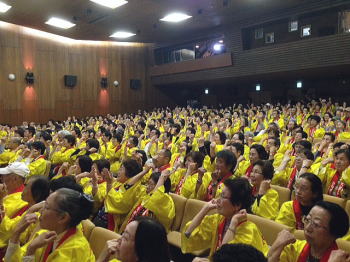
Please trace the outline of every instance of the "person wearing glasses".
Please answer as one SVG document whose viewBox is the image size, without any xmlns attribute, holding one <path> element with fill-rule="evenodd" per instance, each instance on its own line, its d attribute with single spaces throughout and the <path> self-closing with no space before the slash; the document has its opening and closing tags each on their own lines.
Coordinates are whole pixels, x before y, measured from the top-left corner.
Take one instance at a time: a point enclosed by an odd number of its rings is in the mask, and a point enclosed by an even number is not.
<svg viewBox="0 0 350 262">
<path fill-rule="evenodd" d="M 294 187 L 295 193 L 295 200 L 284 202 L 281 207 L 278 215 L 275 221 L 295 229 L 304 229 L 303 217 L 307 216 L 312 208 L 318 201 L 323 200 L 323 192 L 322 183 L 320 179 L 315 175 L 311 173 L 303 173 L 295 183 Z"/>
<path fill-rule="evenodd" d="M 278 214 L 279 208 L 279 196 L 277 191 L 271 188 L 270 184 L 274 173 L 274 169 L 271 161 L 267 160 L 259 160 L 254 163 L 253 169 L 250 177 L 250 181 L 253 186 L 252 194 L 255 199 L 252 208 L 252 212 L 257 215 L 265 218 L 274 220 Z"/>
<path fill-rule="evenodd" d="M 29 225 L 35 223 L 38 219 L 36 214 L 27 214 L 17 226 L 9 244 L 4 261 L 46 262 L 55 261 L 67 261 L 92 262 L 96 260 L 87 240 L 83 234 L 82 230 L 77 227 L 81 221 L 88 218 L 92 211 L 93 205 L 93 201 L 86 195 L 74 190 L 66 188 L 60 188 L 49 196 L 44 203 L 39 220 L 41 231 L 38 231 L 35 238 L 30 240 L 21 248 L 19 236 Z"/>
<path fill-rule="evenodd" d="M 251 212 L 252 196 L 252 188 L 246 178 L 236 178 L 234 179 L 228 179 L 223 182 L 224 186 L 220 197 L 205 204 L 199 213 L 195 216 L 193 220 L 187 223 L 181 235 L 181 249 L 183 253 L 187 253 L 210 248 L 210 256 L 223 245 L 229 243 L 240 243 L 252 245 L 266 255 L 268 250 L 268 246 L 262 236 L 261 232 L 255 224 L 247 220 L 247 212 Z M 216 209 L 219 214 L 208 215 L 209 212 Z"/>
<path fill-rule="evenodd" d="M 305 240 L 296 240 L 293 234 L 286 230 L 281 231 L 270 249 L 268 256 L 268 262 L 275 262 L 279 261 L 283 262 L 292 262 L 323 261 L 331 261 L 330 257 L 332 253 L 337 252 L 338 248 L 336 243 L 336 239 L 343 237 L 347 232 L 349 228 L 349 218 L 345 210 L 338 205 L 327 201 L 320 201 L 313 207 L 307 216 L 303 219 L 305 227 L 304 228 Z M 349 261 L 349 255 L 347 255 L 347 259 L 337 260 L 335 261 Z M 332 259 L 335 258 L 333 254 Z"/>
</svg>

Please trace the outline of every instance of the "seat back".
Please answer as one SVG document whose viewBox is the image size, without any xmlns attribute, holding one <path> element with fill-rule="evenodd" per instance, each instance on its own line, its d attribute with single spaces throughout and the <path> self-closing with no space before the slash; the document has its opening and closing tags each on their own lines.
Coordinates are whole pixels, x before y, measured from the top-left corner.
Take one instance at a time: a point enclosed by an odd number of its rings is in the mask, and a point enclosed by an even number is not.
<svg viewBox="0 0 350 262">
<path fill-rule="evenodd" d="M 170 195 L 172 198 L 174 202 L 175 206 L 175 215 L 171 229 L 173 231 L 178 231 L 180 228 L 181 224 L 184 214 L 186 204 L 187 200 L 185 197 L 180 196 L 176 194 L 170 193 Z"/>
<path fill-rule="evenodd" d="M 323 194 L 323 200 L 326 201 L 331 202 L 337 204 L 343 208 L 345 208 L 346 202 L 346 200 L 342 198 L 337 197 L 326 194 Z"/>
<path fill-rule="evenodd" d="M 89 239 L 92 231 L 95 227 L 95 224 L 90 220 L 86 219 L 81 222 L 82 224 L 82 230 L 84 235 L 86 239 Z"/>
<path fill-rule="evenodd" d="M 346 203 L 345 207 L 345 211 L 346 211 L 349 217 L 350 220 L 350 201 L 349 199 Z"/>
<path fill-rule="evenodd" d="M 273 244 L 277 237 L 278 233 L 284 229 L 289 230 L 287 231 L 292 231 L 292 228 L 289 227 L 278 223 L 272 220 L 257 216 L 256 215 L 248 214 L 248 220 L 256 224 L 257 226 L 260 230 L 264 238 L 269 246 Z"/>
<path fill-rule="evenodd" d="M 96 258 L 98 258 L 102 251 L 105 245 L 108 240 L 117 239 L 118 239 L 122 236 L 112 231 L 99 227 L 94 227 L 90 235 L 89 240 L 90 246 Z"/>
<path fill-rule="evenodd" d="M 288 188 L 275 185 L 271 185 L 271 188 L 277 191 L 279 196 L 279 204 L 280 208 L 281 206 L 284 202 L 290 201 L 291 196 L 291 192 Z"/>
<path fill-rule="evenodd" d="M 182 221 L 181 224 L 180 231 L 181 233 L 186 224 L 194 218 L 202 208 L 205 204 L 206 202 L 194 199 L 188 199 L 186 203 L 186 204 Z M 208 215 L 216 213 L 215 212 L 215 210 L 212 210 L 212 211 L 208 213 Z"/>
<path fill-rule="evenodd" d="M 349 241 L 342 239 L 337 239 L 336 241 L 339 248 L 339 249 L 343 250 L 348 253 L 350 253 L 350 241 Z"/>
<path fill-rule="evenodd" d="M 49 175 L 51 167 L 51 161 L 46 160 L 46 165 L 45 176 L 48 177 L 49 177 Z"/>
<path fill-rule="evenodd" d="M 301 240 L 305 240 L 304 230 L 295 230 L 293 233 L 296 238 L 296 239 Z"/>
</svg>

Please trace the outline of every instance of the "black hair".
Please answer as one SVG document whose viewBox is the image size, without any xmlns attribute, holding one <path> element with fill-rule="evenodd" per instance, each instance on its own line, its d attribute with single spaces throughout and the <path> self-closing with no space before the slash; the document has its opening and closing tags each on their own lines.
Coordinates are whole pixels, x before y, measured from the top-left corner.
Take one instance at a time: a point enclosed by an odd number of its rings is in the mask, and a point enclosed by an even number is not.
<svg viewBox="0 0 350 262">
<path fill-rule="evenodd" d="M 329 224 L 329 228 L 330 234 L 336 238 L 340 238 L 346 235 L 349 229 L 349 219 L 348 215 L 342 207 L 341 207 L 337 204 L 326 201 L 318 201 L 315 206 L 318 206 L 324 209 L 330 214 L 331 218 Z"/>
<path fill-rule="evenodd" d="M 227 137 L 225 133 L 221 131 L 219 131 L 215 133 L 218 134 L 220 139 L 221 144 L 225 144 Z"/>
<path fill-rule="evenodd" d="M 138 146 L 138 138 L 135 136 L 131 136 L 128 138 L 132 140 L 131 141 L 134 146 L 134 147 Z"/>
<path fill-rule="evenodd" d="M 123 139 L 123 135 L 121 133 L 117 132 L 113 134 L 113 138 L 115 139 L 120 143 L 121 143 Z"/>
<path fill-rule="evenodd" d="M 136 256 L 138 257 L 138 261 L 143 262 L 169 262 L 170 260 L 169 249 L 165 227 L 159 223 L 159 222 L 152 218 L 143 216 L 139 216 L 134 220 L 138 222 L 138 224 L 135 235 L 135 246 Z"/>
<path fill-rule="evenodd" d="M 244 142 L 244 134 L 242 132 L 238 132 L 233 135 L 238 135 L 238 139 L 242 141 L 243 144 Z"/>
<path fill-rule="evenodd" d="M 50 190 L 53 192 L 57 191 L 59 189 L 63 188 L 67 188 L 83 193 L 83 189 L 81 185 L 77 184 L 75 178 L 72 176 L 65 176 L 57 179 L 54 179 L 50 181 Z"/>
<path fill-rule="evenodd" d="M 81 136 L 81 129 L 80 131 L 79 127 L 75 126 L 74 127 L 73 129 L 76 134 L 76 136 L 80 138 Z"/>
<path fill-rule="evenodd" d="M 48 178 L 44 176 L 33 176 L 28 180 L 31 181 L 32 181 L 31 188 L 31 192 L 33 199 L 36 203 L 46 200 L 50 193 L 50 184 Z"/>
<path fill-rule="evenodd" d="M 165 180 L 164 184 L 165 192 L 165 193 L 169 193 L 171 189 L 171 181 L 169 177 Z M 150 178 L 155 182 L 156 185 L 161 175 L 161 173 L 159 172 L 154 172 L 152 173 Z"/>
<path fill-rule="evenodd" d="M 93 163 L 92 159 L 88 156 L 84 156 L 86 155 L 82 156 L 79 156 L 78 159 L 79 166 L 81 170 L 81 172 L 91 172 L 92 165 Z"/>
<path fill-rule="evenodd" d="M 233 205 L 240 205 L 242 209 L 246 209 L 247 213 L 251 213 L 251 206 L 253 202 L 253 198 L 251 192 L 252 192 L 252 188 L 249 182 L 246 178 L 243 178 L 239 177 L 241 178 L 227 179 L 224 181 L 224 185 L 228 188 L 231 194 L 230 201 Z"/>
<path fill-rule="evenodd" d="M 136 175 L 142 171 L 142 168 L 136 160 L 132 159 L 127 159 L 123 161 L 122 165 L 123 165 L 125 169 L 125 173 L 128 178 L 130 178 Z"/>
<path fill-rule="evenodd" d="M 91 138 L 87 140 L 86 142 L 87 146 L 91 149 L 92 148 L 98 149 L 96 150 L 98 151 L 100 147 L 100 144 L 98 140 L 93 138 Z"/>
<path fill-rule="evenodd" d="M 64 139 L 66 139 L 68 143 L 72 146 L 74 146 L 76 143 L 76 137 L 72 135 L 68 135 L 64 136 Z"/>
<path fill-rule="evenodd" d="M 268 154 L 263 146 L 259 144 L 255 144 L 251 146 L 250 149 L 255 149 L 257 152 L 260 160 L 267 160 L 268 158 Z"/>
<path fill-rule="evenodd" d="M 300 145 L 301 146 L 305 149 L 307 149 L 311 151 L 312 150 L 312 146 L 311 142 L 310 142 L 306 140 L 302 140 L 298 142 L 296 142 L 293 144 L 293 148 L 295 148 L 296 145 Z"/>
<path fill-rule="evenodd" d="M 190 153 L 186 155 L 186 160 L 189 157 L 191 157 L 193 161 L 197 164 L 197 168 L 198 168 L 202 167 L 205 156 L 200 152 L 198 151 L 191 151 Z"/>
<path fill-rule="evenodd" d="M 98 171 L 101 173 L 103 170 L 105 168 L 109 170 L 110 170 L 110 162 L 106 159 L 98 159 L 100 160 L 96 160 L 92 163 L 96 164 Z"/>
<path fill-rule="evenodd" d="M 314 174 L 310 173 L 305 173 L 301 175 L 300 175 L 299 179 L 303 178 L 308 180 L 310 182 L 311 186 L 311 190 L 314 195 L 316 195 L 313 200 L 314 203 L 323 200 L 323 186 L 321 181 L 319 177 Z"/>
<path fill-rule="evenodd" d="M 106 130 L 104 132 L 104 137 L 105 135 L 108 139 L 109 141 L 112 137 L 112 133 L 110 131 Z"/>
<path fill-rule="evenodd" d="M 52 137 L 50 133 L 47 131 L 41 131 L 40 133 L 40 137 L 41 137 L 46 141 L 52 141 Z"/>
<path fill-rule="evenodd" d="M 296 133 L 301 133 L 302 135 L 302 139 L 307 139 L 308 137 L 308 135 L 305 131 L 301 130 L 297 130 Z"/>
<path fill-rule="evenodd" d="M 144 121 L 140 121 L 136 124 L 140 125 L 143 130 L 146 126 L 146 125 Z"/>
<path fill-rule="evenodd" d="M 134 152 L 141 154 L 142 155 L 141 160 L 142 158 L 142 166 L 146 163 L 147 159 L 147 156 L 145 151 L 143 150 L 137 150 Z"/>
<path fill-rule="evenodd" d="M 33 148 L 40 152 L 40 153 L 42 156 L 45 152 L 46 148 L 43 142 L 39 141 L 36 141 L 31 144 L 31 148 Z"/>
<path fill-rule="evenodd" d="M 301 150 L 300 153 L 304 154 L 308 160 L 310 160 L 314 161 L 315 159 L 314 155 L 309 149 L 305 149 L 305 148 Z"/>
<path fill-rule="evenodd" d="M 216 156 L 217 159 L 220 158 L 224 160 L 226 167 L 227 165 L 232 173 L 235 167 L 236 167 L 237 161 L 237 160 L 235 156 L 231 151 L 227 150 L 222 150 L 217 153 Z"/>
<path fill-rule="evenodd" d="M 327 135 L 331 137 L 331 142 L 333 143 L 334 142 L 336 137 L 335 136 L 334 134 L 330 132 L 327 132 L 323 135 L 326 136 Z"/>
<path fill-rule="evenodd" d="M 271 162 L 272 161 L 266 160 L 257 160 L 259 161 L 255 162 L 253 166 L 259 165 L 262 169 L 262 176 L 263 176 L 265 180 L 272 179 L 274 174 L 274 168 Z"/>
<path fill-rule="evenodd" d="M 338 142 L 333 145 L 333 149 L 336 148 L 342 148 L 340 147 L 346 144 L 343 142 Z"/>
<path fill-rule="evenodd" d="M 244 155 L 244 145 L 240 143 L 232 143 L 231 146 L 236 148 L 236 151 L 240 152 L 240 155 Z"/>
<path fill-rule="evenodd" d="M 336 156 L 338 156 L 340 154 L 345 154 L 345 155 L 349 162 L 350 160 L 350 151 L 347 149 L 341 149 L 337 151 L 333 154 Z"/>
<path fill-rule="evenodd" d="M 76 226 L 83 220 L 89 218 L 92 212 L 93 208 L 93 200 L 86 195 L 71 189 L 66 188 L 62 188 L 56 191 L 57 195 L 56 200 L 58 209 L 68 213 L 71 219 L 68 226 L 71 228 Z"/>
<path fill-rule="evenodd" d="M 267 262 L 267 260 L 263 253 L 258 250 L 254 247 L 250 245 L 242 244 L 223 244 L 220 249 L 215 252 L 212 258 L 214 262 Z"/>
<path fill-rule="evenodd" d="M 25 129 L 33 136 L 35 135 L 36 131 L 34 127 L 33 126 L 29 126 L 29 127 Z"/>
<path fill-rule="evenodd" d="M 310 115 L 308 119 L 313 120 L 314 120 L 318 123 L 320 123 L 321 119 L 319 116 L 315 115 L 311 115 L 311 117 Z"/>
<path fill-rule="evenodd" d="M 20 137 L 24 137 L 24 129 L 20 127 L 19 127 L 15 130 L 15 134 L 16 132 Z"/>
<path fill-rule="evenodd" d="M 178 134 L 180 132 L 181 128 L 182 127 L 178 124 L 174 124 L 173 123 L 172 128 L 175 128 L 176 132 L 174 133 Z"/>
<path fill-rule="evenodd" d="M 171 159 L 171 155 L 172 155 L 170 150 L 168 149 L 163 149 L 164 153 L 164 156 L 169 159 L 169 163 Z"/>
<path fill-rule="evenodd" d="M 271 137 L 267 139 L 272 139 L 274 141 L 274 145 L 278 148 L 280 147 L 281 143 L 279 138 L 277 137 Z"/>
</svg>

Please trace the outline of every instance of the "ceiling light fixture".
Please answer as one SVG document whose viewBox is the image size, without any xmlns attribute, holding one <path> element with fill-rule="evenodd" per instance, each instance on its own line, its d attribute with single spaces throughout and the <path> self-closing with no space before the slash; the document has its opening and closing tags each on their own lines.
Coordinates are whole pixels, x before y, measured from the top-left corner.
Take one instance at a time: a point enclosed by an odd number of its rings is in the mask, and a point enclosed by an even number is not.
<svg viewBox="0 0 350 262">
<path fill-rule="evenodd" d="M 128 1 L 122 0 L 89 0 L 100 5 L 114 9 L 119 7 L 128 3 Z"/>
<path fill-rule="evenodd" d="M 130 32 L 122 31 L 118 31 L 116 32 L 109 37 L 120 38 L 128 38 L 133 36 L 137 34 L 135 34 Z"/>
<path fill-rule="evenodd" d="M 192 17 L 192 16 L 187 15 L 187 14 L 175 12 L 176 13 L 171 13 L 167 15 L 161 19 L 160 20 L 162 21 L 176 23 L 186 20 Z"/>
<path fill-rule="evenodd" d="M 68 29 L 75 26 L 76 25 L 66 20 L 59 18 L 55 17 L 51 17 L 48 21 L 44 22 L 49 25 L 64 29 Z"/>
<path fill-rule="evenodd" d="M 2 2 L 0 2 L 0 13 L 4 13 L 8 11 L 12 6 L 6 4 Z"/>
</svg>

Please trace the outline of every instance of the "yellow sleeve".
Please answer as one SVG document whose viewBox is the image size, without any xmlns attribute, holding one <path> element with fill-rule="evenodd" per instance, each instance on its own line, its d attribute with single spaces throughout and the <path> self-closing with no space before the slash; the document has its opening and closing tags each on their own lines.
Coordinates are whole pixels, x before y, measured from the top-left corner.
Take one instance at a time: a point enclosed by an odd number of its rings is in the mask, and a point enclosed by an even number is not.
<svg viewBox="0 0 350 262">
<path fill-rule="evenodd" d="M 219 224 L 223 219 L 222 215 L 217 214 L 213 215 L 209 215 L 205 216 L 200 225 L 195 229 L 193 231 L 189 237 L 187 238 L 184 234 L 192 222 L 192 221 L 188 222 L 185 227 L 181 235 L 181 249 L 183 253 L 187 253 L 195 251 L 200 250 L 211 248 L 216 244 L 216 240 L 217 228 Z"/>
<path fill-rule="evenodd" d="M 76 149 L 74 148 L 72 148 L 67 150 L 63 149 L 60 151 L 53 153 L 51 160 L 52 164 L 60 164 L 66 162 L 70 162 L 71 158 L 71 156 L 75 151 Z"/>
<path fill-rule="evenodd" d="M 30 170 L 29 178 L 30 176 L 41 175 L 45 175 L 46 167 L 46 160 L 42 158 L 40 159 L 39 159 L 30 163 L 28 167 Z"/>
<path fill-rule="evenodd" d="M 323 138 L 324 134 L 325 134 L 325 130 L 323 128 L 319 128 L 317 129 L 316 129 L 314 134 L 314 138 Z"/>
<path fill-rule="evenodd" d="M 306 241 L 304 240 L 296 240 L 296 242 L 292 244 L 286 246 L 283 250 L 280 257 L 280 262 L 297 262 L 300 255 L 303 249 L 306 244 Z"/>
<path fill-rule="evenodd" d="M 348 187 L 350 186 L 350 166 L 346 168 L 342 173 L 341 177 L 341 181 L 346 184 L 347 188 Z"/>
<path fill-rule="evenodd" d="M 14 229 L 20 220 L 21 220 L 22 216 L 18 216 L 15 218 L 11 219 L 10 217 L 6 216 L 5 215 L 0 224 L 0 237 L 1 235 L 0 242 L 0 248 L 3 248 L 7 246 L 9 240 L 12 235 Z"/>
<path fill-rule="evenodd" d="M 273 189 L 270 188 L 266 193 L 266 194 L 261 197 L 259 202 L 257 199 L 256 199 L 252 207 L 252 209 L 253 213 L 259 216 L 269 219 L 274 220 L 277 216 L 279 209 L 279 196 L 277 192 Z"/>
<path fill-rule="evenodd" d="M 0 165 L 7 165 L 10 161 L 16 154 L 15 152 L 9 150 L 5 150 L 4 152 L 0 154 Z"/>
<path fill-rule="evenodd" d="M 275 169 L 279 167 L 282 162 L 283 158 L 284 158 L 284 154 L 280 153 L 276 153 L 274 156 L 274 158 L 273 165 Z"/>
<path fill-rule="evenodd" d="M 175 171 L 175 172 L 170 175 L 171 185 L 171 191 L 174 192 L 175 192 L 176 188 L 182 177 L 186 174 L 186 169 L 184 168 L 182 168 Z"/>
<path fill-rule="evenodd" d="M 161 186 L 156 190 L 144 204 L 144 207 L 150 210 L 155 216 L 158 221 L 165 227 L 167 231 L 169 231 L 173 221 L 173 219 L 175 216 L 175 205 L 173 199 L 166 193 L 164 193 L 164 186 Z"/>
<path fill-rule="evenodd" d="M 28 203 L 22 200 L 21 197 L 21 192 L 17 192 L 19 193 L 14 193 L 7 196 L 3 199 L 3 204 L 6 217 L 7 216 L 11 218 L 13 216 L 22 208 L 27 205 L 28 205 Z"/>
<path fill-rule="evenodd" d="M 202 183 L 198 190 L 196 197 L 196 199 L 204 201 L 207 193 L 207 190 L 211 180 L 212 180 L 211 173 L 212 172 L 207 172 L 203 175 L 202 182 Z"/>
<path fill-rule="evenodd" d="M 182 187 L 180 195 L 181 195 L 187 198 L 195 198 L 195 190 L 198 178 L 198 173 L 192 175 L 188 177 L 187 177 Z"/>
<path fill-rule="evenodd" d="M 258 228 L 253 222 L 247 221 L 246 222 L 242 224 L 236 228 L 236 232 L 234 236 L 234 239 L 229 242 L 229 244 L 241 243 L 244 244 L 250 245 L 254 247 L 260 251 L 261 251 L 266 257 L 269 249 L 268 246 L 266 242 L 263 238 L 262 234 Z"/>
<path fill-rule="evenodd" d="M 275 221 L 279 223 L 290 227 L 295 229 L 296 227 L 296 221 L 293 209 L 293 201 L 290 201 L 283 203 L 281 207 L 277 217 Z"/>
</svg>

